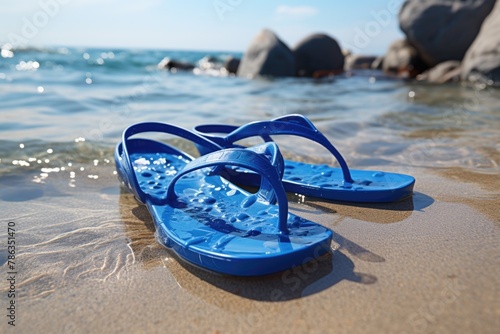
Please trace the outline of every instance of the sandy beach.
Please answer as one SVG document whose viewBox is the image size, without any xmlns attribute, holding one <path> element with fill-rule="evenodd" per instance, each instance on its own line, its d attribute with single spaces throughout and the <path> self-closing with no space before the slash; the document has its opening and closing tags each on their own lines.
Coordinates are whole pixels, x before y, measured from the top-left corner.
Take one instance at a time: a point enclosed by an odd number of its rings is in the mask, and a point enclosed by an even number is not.
<svg viewBox="0 0 500 334">
<path fill-rule="evenodd" d="M 500 295 L 498 285 L 500 274 L 500 216 L 498 205 L 500 199 L 498 175 L 479 174 L 459 169 L 408 168 L 404 172 L 414 175 L 417 181 L 414 196 L 397 203 L 365 205 L 319 201 L 289 193 L 291 212 L 324 225 L 334 230 L 332 253 L 303 266 L 270 276 L 255 278 L 221 276 L 198 269 L 182 262 L 155 241 L 153 224 L 147 210 L 136 203 L 131 195 L 121 188 L 115 176 L 113 162 L 108 162 L 76 172 L 71 180 L 68 172 L 53 173 L 44 184 L 33 184 L 31 175 L 23 175 L 1 188 L 0 195 L 4 221 L 15 222 L 18 248 L 16 286 L 16 333 L 46 332 L 51 333 L 151 333 L 155 332 L 170 333 L 323 333 L 495 333 L 500 326 Z M 10 329 L 4 317 L 1 325 L 3 333 Z M 6 306 L 6 291 L 2 291 L 0 301 Z M 384 170 L 401 171 L 388 165 Z"/>
</svg>

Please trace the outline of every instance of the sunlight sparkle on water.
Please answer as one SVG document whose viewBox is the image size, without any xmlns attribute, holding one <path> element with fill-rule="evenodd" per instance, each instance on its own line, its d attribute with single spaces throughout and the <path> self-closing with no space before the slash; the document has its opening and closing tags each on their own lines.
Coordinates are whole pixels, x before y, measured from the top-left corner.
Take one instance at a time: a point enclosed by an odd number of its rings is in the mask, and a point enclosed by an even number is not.
<svg viewBox="0 0 500 334">
<path fill-rule="evenodd" d="M 37 70 L 40 66 L 40 64 L 36 61 L 31 61 L 31 60 L 27 62 L 23 61 L 21 61 L 15 66 L 16 70 L 23 71 L 33 70 Z"/>
</svg>

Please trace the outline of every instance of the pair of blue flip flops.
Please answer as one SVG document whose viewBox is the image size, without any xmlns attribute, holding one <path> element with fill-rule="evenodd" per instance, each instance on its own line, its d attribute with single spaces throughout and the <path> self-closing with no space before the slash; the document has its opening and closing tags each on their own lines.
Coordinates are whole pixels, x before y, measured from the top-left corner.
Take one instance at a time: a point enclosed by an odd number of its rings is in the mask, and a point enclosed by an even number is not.
<svg viewBox="0 0 500 334">
<path fill-rule="evenodd" d="M 350 170 L 341 155 L 307 118 L 300 115 L 289 115 L 269 121 L 249 123 L 240 127 L 224 125 L 201 125 L 191 131 L 169 124 L 151 122 L 135 124 L 127 128 L 115 150 L 116 167 L 119 177 L 139 201 L 146 205 L 154 219 L 159 239 L 164 245 L 171 248 L 182 258 L 195 265 L 221 273 L 243 276 L 256 276 L 281 271 L 304 263 L 328 252 L 333 234 L 329 229 L 288 212 L 288 203 L 285 190 L 331 200 L 341 200 L 353 202 L 386 202 L 398 200 L 411 194 L 415 180 L 412 176 L 376 171 Z M 270 135 L 292 135 L 304 137 L 320 144 L 329 150 L 340 164 L 340 168 L 284 160 L 277 145 L 271 139 Z M 156 132 L 172 134 L 191 141 L 195 144 L 202 155 L 196 159 L 184 152 L 164 143 L 150 139 L 131 137 L 143 132 Z M 233 144 L 239 140 L 254 136 L 261 137 L 266 143 L 248 148 Z M 252 194 L 238 187 L 234 183 L 258 186 L 260 190 Z"/>
</svg>

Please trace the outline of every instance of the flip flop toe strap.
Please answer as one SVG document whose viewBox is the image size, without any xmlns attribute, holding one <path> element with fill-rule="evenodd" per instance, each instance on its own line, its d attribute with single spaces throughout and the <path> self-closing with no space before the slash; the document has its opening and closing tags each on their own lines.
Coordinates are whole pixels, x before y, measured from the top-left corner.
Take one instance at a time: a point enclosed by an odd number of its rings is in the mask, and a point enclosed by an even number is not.
<svg viewBox="0 0 500 334">
<path fill-rule="evenodd" d="M 276 166 L 283 161 L 277 145 L 273 143 L 268 143 L 249 149 L 234 148 L 222 150 L 207 154 L 196 159 L 187 164 L 171 181 L 168 187 L 165 198 L 159 199 L 158 202 L 168 201 L 172 203 L 176 201 L 178 197 L 175 192 L 175 185 L 177 181 L 187 174 L 203 168 L 219 166 L 233 166 L 245 168 L 261 175 L 261 185 L 257 196 L 271 204 L 275 197 L 278 203 L 279 216 L 277 226 L 280 232 L 286 233 L 288 231 L 287 227 L 288 211 L 288 202 L 285 191 L 281 182 L 281 177 Z"/>
<path fill-rule="evenodd" d="M 306 118 L 300 115 L 289 115 L 274 120 L 249 123 L 240 127 L 224 137 L 225 144 L 220 146 L 229 147 L 233 146 L 235 142 L 246 138 L 258 136 L 263 137 L 273 135 L 292 135 L 306 138 L 319 144 L 326 148 L 337 160 L 342 170 L 344 181 L 348 183 L 354 183 L 346 162 L 340 153 L 322 133 Z"/>
</svg>

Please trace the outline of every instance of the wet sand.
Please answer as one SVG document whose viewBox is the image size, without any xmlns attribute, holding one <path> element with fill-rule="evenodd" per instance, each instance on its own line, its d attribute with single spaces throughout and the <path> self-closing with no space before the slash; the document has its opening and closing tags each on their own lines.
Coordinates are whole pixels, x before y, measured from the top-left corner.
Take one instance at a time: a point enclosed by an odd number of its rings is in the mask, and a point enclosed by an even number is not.
<svg viewBox="0 0 500 334">
<path fill-rule="evenodd" d="M 112 163 L 79 171 L 71 187 L 69 172 L 53 173 L 44 184 L 33 184 L 31 175 L 10 176 L 14 181 L 1 184 L 0 199 L 4 221 L 16 222 L 17 259 L 16 296 L 16 333 L 46 332 L 51 333 L 142 333 L 151 332 L 174 333 L 326 333 L 495 333 L 500 327 L 500 209 L 499 175 L 480 174 L 460 169 L 407 168 L 403 171 L 391 166 L 382 169 L 413 174 L 417 180 L 414 196 L 398 203 L 375 205 L 360 205 L 321 201 L 290 194 L 290 207 L 294 213 L 327 226 L 335 232 L 331 254 L 292 270 L 261 278 L 241 278 L 215 275 L 183 263 L 156 242 L 152 221 L 145 208 L 137 205 L 130 194 L 120 189 Z M 0 301 L 5 314 L 8 301 L 5 283 L 0 294 Z M 2 333 L 9 329 L 4 315 L 0 326 Z M 2 276 L 6 276 L 6 265 L 2 257 Z M 87 175 L 98 175 L 97 180 Z"/>
</svg>

